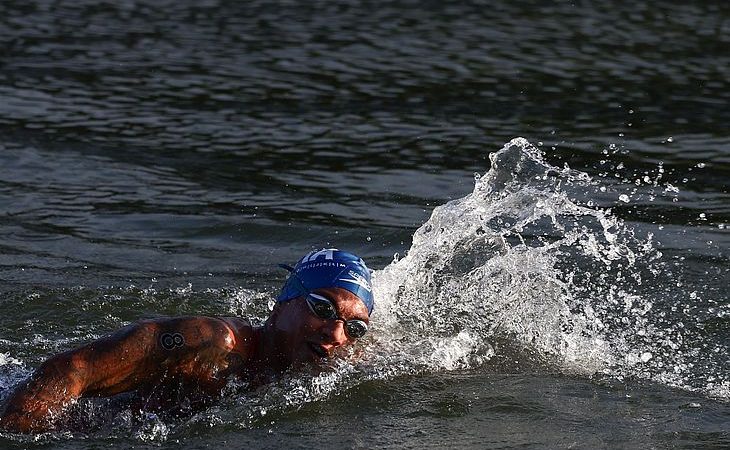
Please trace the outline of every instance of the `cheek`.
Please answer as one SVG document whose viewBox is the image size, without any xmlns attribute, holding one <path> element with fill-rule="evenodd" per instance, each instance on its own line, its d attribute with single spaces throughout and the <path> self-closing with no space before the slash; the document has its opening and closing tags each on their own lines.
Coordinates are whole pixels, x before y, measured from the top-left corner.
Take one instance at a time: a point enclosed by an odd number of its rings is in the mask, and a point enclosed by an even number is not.
<svg viewBox="0 0 730 450">
<path fill-rule="evenodd" d="M 320 321 L 316 319 L 307 317 L 308 318 L 300 318 L 297 325 L 295 333 L 301 338 L 305 338 L 309 337 L 314 334 L 318 333 L 318 329 L 321 325 Z"/>
<path fill-rule="evenodd" d="M 321 326 L 320 321 L 308 314 L 306 314 L 293 308 L 290 312 L 291 313 L 281 317 L 277 324 L 277 328 L 280 333 L 285 336 L 285 339 L 289 345 L 295 344 L 300 340 L 305 339 L 312 334 L 317 332 L 318 327 Z"/>
</svg>

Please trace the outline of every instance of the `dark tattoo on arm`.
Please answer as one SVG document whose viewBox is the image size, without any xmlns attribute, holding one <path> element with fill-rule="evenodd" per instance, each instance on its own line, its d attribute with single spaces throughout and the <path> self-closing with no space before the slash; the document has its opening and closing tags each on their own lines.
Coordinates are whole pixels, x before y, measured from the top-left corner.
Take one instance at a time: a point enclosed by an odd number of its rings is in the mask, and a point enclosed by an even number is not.
<svg viewBox="0 0 730 450">
<path fill-rule="evenodd" d="M 160 336 L 159 342 L 161 346 L 166 350 L 172 350 L 178 347 L 181 347 L 185 345 L 185 341 L 183 335 L 179 333 L 165 333 Z"/>
</svg>

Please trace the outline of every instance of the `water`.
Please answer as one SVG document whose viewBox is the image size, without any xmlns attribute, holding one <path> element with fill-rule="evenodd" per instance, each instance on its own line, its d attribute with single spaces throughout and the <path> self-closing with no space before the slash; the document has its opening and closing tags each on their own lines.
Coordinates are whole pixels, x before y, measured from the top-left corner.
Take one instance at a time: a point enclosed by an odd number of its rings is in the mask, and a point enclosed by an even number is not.
<svg viewBox="0 0 730 450">
<path fill-rule="evenodd" d="M 730 444 L 729 315 L 730 185 L 728 8 L 725 4 L 645 2 L 628 8 L 590 3 L 539 4 L 310 2 L 89 2 L 3 2 L 0 7 L 0 376 L 0 397 L 50 354 L 73 347 L 140 318 L 185 314 L 239 315 L 262 321 L 285 275 L 275 263 L 291 263 L 308 250 L 332 245 L 361 254 L 377 271 L 373 333 L 348 357 L 320 375 L 297 374 L 253 393 L 231 384 L 226 399 L 193 417 L 172 419 L 134 414 L 122 400 L 81 402 L 70 415 L 86 429 L 32 437 L 3 434 L 0 439 L 6 448 L 312 447 L 645 448 L 719 448 Z"/>
</svg>

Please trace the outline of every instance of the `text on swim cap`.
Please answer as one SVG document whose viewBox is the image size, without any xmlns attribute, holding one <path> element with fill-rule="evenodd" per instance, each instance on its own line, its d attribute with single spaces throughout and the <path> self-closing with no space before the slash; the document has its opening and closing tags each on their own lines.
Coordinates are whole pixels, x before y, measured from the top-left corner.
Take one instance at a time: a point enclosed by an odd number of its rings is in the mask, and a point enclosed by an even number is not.
<svg viewBox="0 0 730 450">
<path fill-rule="evenodd" d="M 312 252 L 302 259 L 302 262 L 309 262 L 315 260 L 320 257 L 324 256 L 326 260 L 333 260 L 334 256 L 333 255 L 334 251 L 339 251 L 335 247 L 330 249 L 324 249 L 314 252 Z"/>
</svg>

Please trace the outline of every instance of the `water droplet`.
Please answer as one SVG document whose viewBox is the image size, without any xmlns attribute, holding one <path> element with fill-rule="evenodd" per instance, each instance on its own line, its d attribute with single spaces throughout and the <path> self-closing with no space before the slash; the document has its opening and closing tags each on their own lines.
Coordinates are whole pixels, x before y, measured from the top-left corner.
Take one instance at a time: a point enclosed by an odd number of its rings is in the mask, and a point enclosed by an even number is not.
<svg viewBox="0 0 730 450">
<path fill-rule="evenodd" d="M 698 163 L 697 163 L 696 167 L 699 168 L 705 168 L 706 166 L 706 164 L 702 162 Z"/>
<path fill-rule="evenodd" d="M 699 219 L 702 220 L 707 220 L 706 217 L 706 213 L 700 213 L 699 215 Z"/>
<path fill-rule="evenodd" d="M 627 194 L 621 194 L 618 199 L 623 202 L 626 203 L 628 203 L 630 200 Z"/>
<path fill-rule="evenodd" d="M 367 236 L 366 240 L 369 242 L 373 239 L 369 236 Z"/>
<path fill-rule="evenodd" d="M 672 143 L 673 141 L 673 137 L 669 136 L 671 137 L 668 137 L 666 141 L 669 143 Z"/>
</svg>

